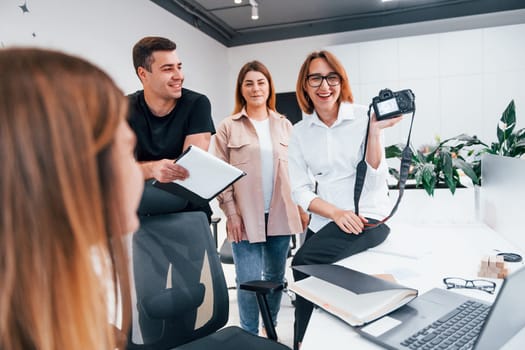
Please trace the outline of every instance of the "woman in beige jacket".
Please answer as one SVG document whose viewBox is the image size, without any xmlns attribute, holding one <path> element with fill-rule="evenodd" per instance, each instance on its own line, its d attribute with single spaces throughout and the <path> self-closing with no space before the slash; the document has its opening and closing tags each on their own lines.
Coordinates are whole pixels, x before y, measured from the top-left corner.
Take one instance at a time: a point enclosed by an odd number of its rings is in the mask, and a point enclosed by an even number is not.
<svg viewBox="0 0 525 350">
<path fill-rule="evenodd" d="M 226 226 L 228 239 L 232 242 L 232 249 L 236 272 L 237 285 L 252 280 L 260 279 L 283 283 L 287 253 L 289 248 L 290 236 L 304 231 L 298 206 L 292 202 L 287 165 L 288 139 L 292 125 L 286 118 L 275 111 L 275 90 L 271 76 L 267 68 L 257 60 L 245 64 L 240 70 L 236 85 L 234 114 L 223 120 L 218 129 L 215 140 L 215 154 L 220 158 L 244 171 L 248 174 L 218 196 L 220 206 L 227 218 Z M 241 327 L 254 334 L 258 333 L 259 314 L 255 294 L 237 289 L 239 310 Z M 275 324 L 280 306 L 281 292 L 270 296 L 268 300 L 272 318 Z"/>
</svg>

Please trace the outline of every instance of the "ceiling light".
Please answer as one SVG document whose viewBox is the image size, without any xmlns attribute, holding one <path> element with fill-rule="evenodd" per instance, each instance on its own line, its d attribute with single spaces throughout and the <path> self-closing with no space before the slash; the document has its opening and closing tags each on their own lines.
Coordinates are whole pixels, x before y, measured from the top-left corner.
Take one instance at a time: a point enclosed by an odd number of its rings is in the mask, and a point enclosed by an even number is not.
<svg viewBox="0 0 525 350">
<path fill-rule="evenodd" d="M 234 0 L 234 3 L 237 4 L 241 4 L 242 2 L 242 0 Z"/>
<path fill-rule="evenodd" d="M 251 7 L 252 5 L 251 12 L 251 18 L 252 20 L 256 20 L 259 19 L 258 8 L 258 3 L 254 0 L 249 0 Z"/>
</svg>

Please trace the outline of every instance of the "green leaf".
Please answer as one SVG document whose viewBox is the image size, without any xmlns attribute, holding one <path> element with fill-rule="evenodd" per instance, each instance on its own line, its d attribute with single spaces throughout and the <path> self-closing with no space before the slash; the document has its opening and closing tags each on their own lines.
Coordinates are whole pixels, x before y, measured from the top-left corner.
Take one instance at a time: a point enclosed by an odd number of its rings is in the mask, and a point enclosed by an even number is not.
<svg viewBox="0 0 525 350">
<path fill-rule="evenodd" d="M 521 141 L 515 143 L 511 153 L 510 156 L 513 157 L 519 157 L 525 154 L 525 140 L 521 140 Z"/>
<path fill-rule="evenodd" d="M 389 174 L 393 176 L 395 179 L 399 181 L 400 177 L 399 171 L 397 169 L 389 167 L 388 172 L 389 170 Z"/>
<path fill-rule="evenodd" d="M 453 162 L 454 166 L 462 170 L 465 174 L 467 176 L 471 179 L 474 184 L 479 185 L 480 183 L 479 178 L 475 171 L 474 167 L 469 164 L 463 160 L 458 158 L 457 159 L 453 159 Z"/>
<path fill-rule="evenodd" d="M 499 151 L 505 147 L 509 147 L 506 144 L 509 137 L 512 133 L 515 126 L 516 121 L 515 116 L 515 109 L 514 100 L 511 101 L 503 113 L 498 124 L 497 131 L 497 136 L 499 144 Z"/>
<path fill-rule="evenodd" d="M 446 152 L 447 153 L 442 153 L 441 160 L 442 158 L 444 180 L 446 184 L 449 188 L 452 193 L 454 193 L 455 192 L 456 184 L 454 177 L 454 172 L 452 160 L 450 153 Z"/>
<path fill-rule="evenodd" d="M 495 155 L 499 153 L 500 145 L 497 143 L 493 142 L 491 145 L 490 149 L 486 150 L 491 154 L 495 154 Z"/>
<path fill-rule="evenodd" d="M 385 147 L 385 155 L 387 159 L 390 158 L 401 158 L 402 150 L 403 149 L 399 146 L 401 145 L 392 145 Z"/>
<path fill-rule="evenodd" d="M 445 141 L 453 141 L 472 142 L 476 143 L 480 141 L 475 135 L 473 136 L 466 134 L 461 134 L 447 140 Z"/>
<path fill-rule="evenodd" d="M 525 140 L 525 128 L 523 128 L 519 130 L 515 133 L 517 140 Z"/>
<path fill-rule="evenodd" d="M 433 164 L 426 164 L 424 165 L 423 165 L 421 177 L 422 182 L 423 186 L 428 194 L 432 196 L 433 195 L 435 186 L 437 181 L 435 172 L 435 168 Z"/>
<path fill-rule="evenodd" d="M 523 140 L 521 140 L 515 143 L 515 147 L 524 147 L 525 145 L 525 139 Z"/>
</svg>

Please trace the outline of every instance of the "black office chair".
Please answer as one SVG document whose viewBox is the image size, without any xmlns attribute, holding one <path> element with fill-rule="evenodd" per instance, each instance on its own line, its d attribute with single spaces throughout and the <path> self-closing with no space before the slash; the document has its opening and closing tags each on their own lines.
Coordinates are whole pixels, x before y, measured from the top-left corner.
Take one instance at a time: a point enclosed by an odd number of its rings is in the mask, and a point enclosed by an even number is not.
<svg viewBox="0 0 525 350">
<path fill-rule="evenodd" d="M 173 349 L 241 349 L 250 348 L 250 350 L 262 349 L 289 350 L 287 347 L 273 340 L 259 337 L 236 327 L 221 328 L 227 323 L 229 308 L 228 294 L 222 269 L 208 221 L 204 213 L 198 211 L 141 217 L 141 227 L 133 238 L 133 265 L 140 328 L 144 344 L 134 344 L 130 333 L 128 349 L 162 350 Z M 281 292 L 283 285 L 261 281 L 251 283 L 243 284 L 242 288 L 256 292 L 264 324 L 269 338 L 277 339 L 265 297 L 267 293 Z"/>
</svg>

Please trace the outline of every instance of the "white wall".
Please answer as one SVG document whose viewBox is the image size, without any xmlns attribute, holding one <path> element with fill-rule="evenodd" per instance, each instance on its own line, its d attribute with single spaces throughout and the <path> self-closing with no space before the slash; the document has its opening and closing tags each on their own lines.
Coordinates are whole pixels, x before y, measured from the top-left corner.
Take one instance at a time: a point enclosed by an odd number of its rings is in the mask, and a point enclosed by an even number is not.
<svg viewBox="0 0 525 350">
<path fill-rule="evenodd" d="M 342 58 L 353 81 L 353 86 L 358 100 L 367 103 L 381 88 L 388 87 L 393 89 L 410 88 L 416 93 L 417 113 L 414 124 L 413 143 L 417 145 L 431 142 L 436 135 L 444 139 L 463 133 L 475 134 L 488 143 L 496 140 L 496 127 L 501 114 L 509 102 L 514 98 L 517 108 L 518 123 L 524 124 L 523 118 L 519 118 L 525 109 L 525 91 L 522 87 L 525 76 L 525 49 L 522 44 L 525 33 L 525 24 L 514 25 L 409 37 L 335 46 L 328 48 Z M 407 127 L 387 131 L 387 140 L 394 142 L 401 141 L 406 134 Z"/>
<path fill-rule="evenodd" d="M 84 57 L 104 68 L 115 80 L 126 94 L 141 88 L 140 83 L 134 72 L 131 54 L 132 45 L 142 37 L 148 35 L 158 35 L 168 37 L 176 42 L 185 73 L 185 86 L 206 94 L 212 102 L 212 112 L 216 122 L 231 110 L 223 108 L 225 104 L 217 101 L 225 101 L 224 85 L 220 83 L 228 80 L 228 73 L 225 69 L 228 49 L 149 0 L 68 0 L 45 0 L 28 2 L 30 13 L 23 13 L 18 6 L 24 2 L 20 0 L 0 0 L 0 43 L 4 46 L 39 46 L 53 48 Z"/>
<path fill-rule="evenodd" d="M 484 140 L 494 140 L 496 121 L 511 98 L 516 99 L 518 124 L 524 125 L 525 91 L 521 86 L 525 78 L 525 48 L 521 40 L 525 35 L 525 10 L 379 28 L 227 48 L 148 0 L 68 0 L 52 0 L 28 1 L 30 12 L 23 14 L 20 8 L 21 0 L 0 0 L 0 44 L 5 46 L 18 45 L 33 45 L 56 48 L 85 57 L 103 67 L 117 82 L 126 93 L 140 89 L 140 84 L 132 68 L 131 48 L 138 39 L 146 35 L 161 35 L 171 38 L 177 43 L 186 75 L 185 86 L 207 94 L 211 101 L 216 124 L 231 112 L 236 75 L 240 67 L 249 60 L 258 59 L 267 65 L 274 78 L 277 92 L 294 91 L 297 75 L 300 65 L 308 53 L 317 49 L 328 48 L 336 53 L 346 64 L 358 103 L 368 104 L 370 99 L 379 89 L 387 86 L 393 89 L 410 87 L 416 92 L 418 109 L 413 139 L 415 145 L 432 142 L 434 136 L 449 137 L 461 132 L 475 133 Z M 387 132 L 387 143 L 397 142 L 406 135 L 406 125 Z"/>
<path fill-rule="evenodd" d="M 496 139 L 496 125 L 506 105 L 513 99 L 516 103 L 518 126 L 525 126 L 525 91 L 522 87 L 525 76 L 525 47 L 522 43 L 525 32 L 525 24 L 525 10 L 388 27 L 237 47 L 228 49 L 230 64 L 235 73 L 244 62 L 256 58 L 266 64 L 272 73 L 278 92 L 294 91 L 299 67 L 308 53 L 314 50 L 326 48 L 335 53 L 345 64 L 357 103 L 368 104 L 381 88 L 388 87 L 392 89 L 410 88 L 416 93 L 417 111 L 412 139 L 415 146 L 434 142 L 435 135 L 445 139 L 461 133 L 475 134 L 487 143 Z M 409 117 L 402 125 L 386 132 L 386 144 L 404 142 L 408 129 Z"/>
</svg>

